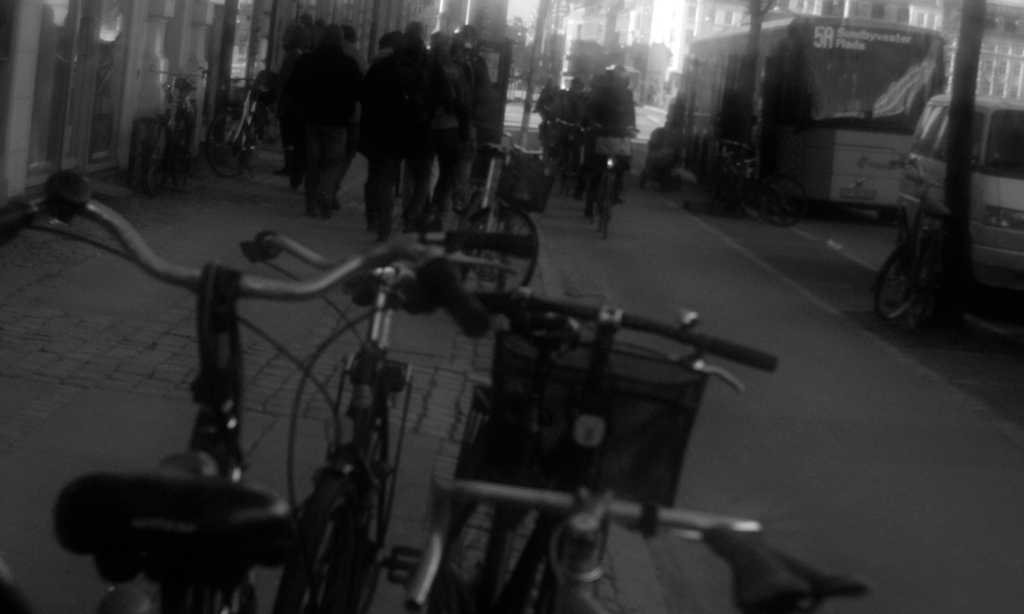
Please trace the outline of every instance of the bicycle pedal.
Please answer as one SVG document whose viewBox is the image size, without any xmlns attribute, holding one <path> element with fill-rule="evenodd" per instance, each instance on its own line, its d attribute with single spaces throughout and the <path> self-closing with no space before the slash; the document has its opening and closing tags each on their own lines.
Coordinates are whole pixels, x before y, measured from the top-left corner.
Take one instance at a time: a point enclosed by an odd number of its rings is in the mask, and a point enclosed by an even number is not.
<svg viewBox="0 0 1024 614">
<path fill-rule="evenodd" d="M 393 546 L 390 554 L 382 563 L 382 567 L 387 570 L 387 581 L 397 584 L 407 584 L 410 580 L 418 567 L 422 559 L 423 553 L 421 549 L 404 546 Z"/>
</svg>

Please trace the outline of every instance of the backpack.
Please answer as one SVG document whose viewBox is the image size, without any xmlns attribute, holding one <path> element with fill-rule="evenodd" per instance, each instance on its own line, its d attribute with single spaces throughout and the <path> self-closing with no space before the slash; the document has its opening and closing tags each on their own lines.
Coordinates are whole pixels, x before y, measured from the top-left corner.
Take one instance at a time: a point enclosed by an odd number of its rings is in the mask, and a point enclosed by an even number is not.
<svg viewBox="0 0 1024 614">
<path fill-rule="evenodd" d="M 431 117 L 427 103 L 427 83 L 425 71 L 414 62 L 407 59 L 400 62 L 398 70 L 399 86 L 402 97 L 398 119 L 395 118 L 405 130 L 419 131 L 429 128 Z"/>
</svg>

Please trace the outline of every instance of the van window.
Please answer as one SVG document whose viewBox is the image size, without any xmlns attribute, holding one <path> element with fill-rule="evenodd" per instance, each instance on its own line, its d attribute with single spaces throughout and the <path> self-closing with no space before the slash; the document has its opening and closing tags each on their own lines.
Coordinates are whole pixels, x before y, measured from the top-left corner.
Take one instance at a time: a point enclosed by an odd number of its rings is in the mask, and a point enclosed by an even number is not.
<svg viewBox="0 0 1024 614">
<path fill-rule="evenodd" d="M 990 122 L 989 139 L 986 151 L 984 164 L 997 173 L 1004 172 L 1016 174 L 1024 173 L 1024 123 L 1024 111 L 1010 110 L 998 110 L 993 112 Z"/>
<path fill-rule="evenodd" d="M 946 160 L 948 146 L 948 112 L 944 112 L 942 116 L 940 124 L 937 130 L 937 135 L 930 156 L 938 160 L 942 161 Z M 972 157 L 976 159 L 980 152 L 982 138 L 985 119 L 984 113 L 975 112 L 972 124 L 972 139 L 973 143 L 972 152 Z"/>
<path fill-rule="evenodd" d="M 928 106 L 924 112 L 916 128 L 911 147 L 911 153 L 928 156 L 933 150 L 938 130 L 947 112 L 948 107 L 942 106 Z"/>
</svg>

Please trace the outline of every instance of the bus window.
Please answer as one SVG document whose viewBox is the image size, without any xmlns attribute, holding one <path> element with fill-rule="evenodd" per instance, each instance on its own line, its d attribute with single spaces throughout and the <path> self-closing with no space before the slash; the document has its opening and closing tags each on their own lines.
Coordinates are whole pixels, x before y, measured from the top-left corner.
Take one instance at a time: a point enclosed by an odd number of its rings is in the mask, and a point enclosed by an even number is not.
<svg viewBox="0 0 1024 614">
<path fill-rule="evenodd" d="M 1024 111 L 997 110 L 992 113 L 989 131 L 989 140 L 985 155 L 984 163 L 998 172 L 1003 171 L 1010 171 L 1016 174 L 1024 172 L 1024 148 L 1020 147 L 1024 139 Z"/>
<path fill-rule="evenodd" d="M 934 147 L 938 130 L 945 118 L 948 108 L 945 106 L 931 106 L 926 109 L 917 125 L 911 147 L 911 153 L 922 155 L 928 155 Z"/>
</svg>

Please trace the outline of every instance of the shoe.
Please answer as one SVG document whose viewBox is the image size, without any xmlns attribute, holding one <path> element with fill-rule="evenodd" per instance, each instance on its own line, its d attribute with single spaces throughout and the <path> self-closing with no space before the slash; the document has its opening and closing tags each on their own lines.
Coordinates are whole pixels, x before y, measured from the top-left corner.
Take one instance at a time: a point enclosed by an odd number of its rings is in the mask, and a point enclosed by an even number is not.
<svg viewBox="0 0 1024 614">
<path fill-rule="evenodd" d="M 291 174 L 291 170 L 287 168 L 284 168 L 280 169 L 274 170 L 272 174 L 275 176 L 290 176 Z"/>
<path fill-rule="evenodd" d="M 367 231 L 376 231 L 377 229 L 377 224 L 376 220 L 367 220 Z"/>
<path fill-rule="evenodd" d="M 330 208 L 336 211 L 341 209 L 341 205 L 339 200 L 338 199 L 336 195 L 332 200 L 330 206 Z"/>
<path fill-rule="evenodd" d="M 305 215 L 309 217 L 319 217 L 319 213 L 315 207 L 311 205 L 307 205 L 305 211 Z"/>
<path fill-rule="evenodd" d="M 290 186 L 292 190 L 297 190 L 301 187 L 303 183 L 304 177 L 300 176 L 298 177 L 291 177 L 290 182 Z"/>
<path fill-rule="evenodd" d="M 390 232 L 380 232 L 375 239 L 375 243 L 385 243 L 389 241 L 390 237 Z"/>
<path fill-rule="evenodd" d="M 320 207 L 320 217 L 325 220 L 331 218 L 333 213 L 331 206 Z"/>
<path fill-rule="evenodd" d="M 594 216 L 593 205 L 589 205 L 585 208 L 584 213 L 584 217 L 589 220 L 592 220 Z"/>
<path fill-rule="evenodd" d="M 616 205 L 621 204 L 623 204 L 623 201 L 620 196 L 613 196 L 611 199 L 611 203 Z"/>
<path fill-rule="evenodd" d="M 572 197 L 573 199 L 578 201 L 583 200 L 583 193 L 581 192 L 573 192 Z"/>
</svg>

